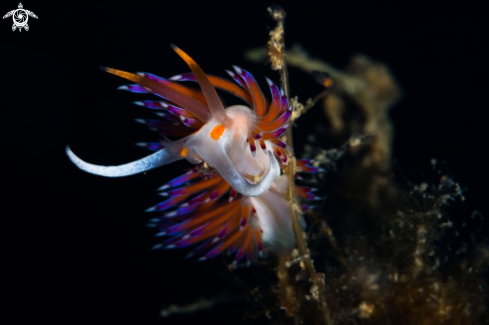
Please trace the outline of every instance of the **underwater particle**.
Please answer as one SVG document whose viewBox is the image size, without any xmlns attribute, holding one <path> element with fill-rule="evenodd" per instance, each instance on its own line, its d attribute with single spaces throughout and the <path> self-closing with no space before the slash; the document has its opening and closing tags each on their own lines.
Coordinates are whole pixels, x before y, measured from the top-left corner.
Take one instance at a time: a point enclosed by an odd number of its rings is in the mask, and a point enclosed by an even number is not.
<svg viewBox="0 0 489 325">
<path fill-rule="evenodd" d="M 358 308 L 359 312 L 358 317 L 364 319 L 366 319 L 370 317 L 374 311 L 375 309 L 375 305 L 365 302 L 367 301 L 362 301 L 359 306 Z"/>
</svg>

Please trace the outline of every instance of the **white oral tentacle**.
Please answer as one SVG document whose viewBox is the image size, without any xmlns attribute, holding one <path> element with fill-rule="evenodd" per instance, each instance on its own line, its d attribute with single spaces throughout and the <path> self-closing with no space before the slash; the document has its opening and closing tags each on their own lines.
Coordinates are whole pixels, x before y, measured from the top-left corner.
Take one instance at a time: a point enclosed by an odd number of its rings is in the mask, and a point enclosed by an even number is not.
<svg viewBox="0 0 489 325">
<path fill-rule="evenodd" d="M 120 177 L 132 175 L 153 169 L 173 162 L 182 158 L 171 154 L 167 149 L 162 149 L 151 155 L 133 162 L 117 166 L 101 166 L 88 163 L 82 160 L 73 153 L 68 145 L 66 148 L 66 152 L 70 160 L 80 169 L 89 173 L 101 176 L 110 177 Z"/>
</svg>

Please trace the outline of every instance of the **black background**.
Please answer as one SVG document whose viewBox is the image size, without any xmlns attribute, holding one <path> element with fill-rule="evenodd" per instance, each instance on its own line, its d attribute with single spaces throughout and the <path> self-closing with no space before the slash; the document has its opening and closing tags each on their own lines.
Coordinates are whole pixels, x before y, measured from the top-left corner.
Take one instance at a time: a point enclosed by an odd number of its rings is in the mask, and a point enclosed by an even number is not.
<svg viewBox="0 0 489 325">
<path fill-rule="evenodd" d="M 225 266 L 219 258 L 203 263 L 184 259 L 187 251 L 150 251 L 158 241 L 144 224 L 152 216 L 142 211 L 158 202 L 155 189 L 178 174 L 189 165 L 176 164 L 140 175 L 119 179 L 97 177 L 80 171 L 65 156 L 65 146 L 69 144 L 78 157 L 95 164 L 114 165 L 135 160 L 149 153 L 132 144 L 141 141 L 157 141 L 156 135 L 132 120 L 139 117 L 151 117 L 151 113 L 129 103 L 149 97 L 116 91 L 116 87 L 127 82 L 97 69 L 102 65 L 129 71 L 145 71 L 166 77 L 188 71 L 186 64 L 169 48 L 171 43 L 178 45 L 196 60 L 207 73 L 223 75 L 223 69 L 235 64 L 249 70 L 265 88 L 264 75 L 278 81 L 278 75 L 266 66 L 249 63 L 243 57 L 244 50 L 266 44 L 269 29 L 275 26 L 265 10 L 271 3 L 184 1 L 143 1 L 55 2 L 27 1 L 22 4 L 40 18 L 29 18 L 30 31 L 12 32 L 10 18 L 1 21 L 0 32 L 2 67 L 0 108 L 2 171 L 1 228 L 2 310 L 0 318 L 7 318 L 5 324 L 23 324 L 30 320 L 53 324 L 171 324 L 196 322 L 229 323 L 239 319 L 239 310 L 228 308 L 215 313 L 206 311 L 189 317 L 160 319 L 160 307 L 173 303 L 189 303 L 200 297 L 210 297 L 226 290 L 226 284 L 221 279 Z M 344 67 L 354 53 L 363 53 L 388 64 L 402 88 L 404 98 L 391 111 L 396 133 L 394 147 L 396 167 L 421 179 L 430 169 L 430 158 L 446 161 L 455 178 L 466 190 L 466 205 L 487 215 L 487 149 L 488 25 L 482 3 L 465 1 L 451 4 L 438 2 L 318 1 L 280 2 L 288 13 L 286 24 L 286 44 L 300 43 L 315 57 L 321 58 L 340 68 Z M 322 90 L 308 76 L 291 68 L 291 92 L 304 100 Z M 300 119 L 295 132 L 298 152 L 313 127 L 326 121 L 319 109 Z M 3 1 L 0 7 L 2 14 L 18 7 L 16 1 Z"/>
</svg>

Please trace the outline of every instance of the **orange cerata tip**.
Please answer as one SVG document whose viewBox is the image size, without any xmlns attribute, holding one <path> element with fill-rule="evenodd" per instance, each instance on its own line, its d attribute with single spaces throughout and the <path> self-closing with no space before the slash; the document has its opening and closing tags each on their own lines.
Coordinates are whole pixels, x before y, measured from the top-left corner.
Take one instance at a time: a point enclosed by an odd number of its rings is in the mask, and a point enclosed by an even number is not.
<svg viewBox="0 0 489 325">
<path fill-rule="evenodd" d="M 222 125 L 218 125 L 211 130 L 210 135 L 211 138 L 217 141 L 218 140 L 219 140 L 225 130 L 225 127 Z"/>
</svg>

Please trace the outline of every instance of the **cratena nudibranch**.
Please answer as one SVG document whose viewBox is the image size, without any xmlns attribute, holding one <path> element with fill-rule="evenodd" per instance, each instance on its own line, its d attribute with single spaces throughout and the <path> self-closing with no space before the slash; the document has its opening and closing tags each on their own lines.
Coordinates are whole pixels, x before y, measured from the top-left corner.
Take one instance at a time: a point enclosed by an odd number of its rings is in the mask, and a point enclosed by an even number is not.
<svg viewBox="0 0 489 325">
<path fill-rule="evenodd" d="M 239 261 L 244 255 L 250 261 L 255 253 L 265 251 L 280 255 L 288 255 L 294 246 L 290 205 L 283 195 L 288 185 L 287 177 L 281 174 L 280 166 L 287 163 L 287 146 L 280 138 L 288 127 L 292 109 L 286 96 L 274 83 L 267 79 L 272 96 L 271 103 L 265 98 L 253 76 L 244 70 L 234 66 L 234 72 L 227 71 L 235 82 L 219 77 L 207 75 L 193 59 L 180 49 L 173 46 L 174 51 L 188 64 L 192 72 L 182 74 L 166 79 L 147 73 L 131 73 L 109 68 L 102 68 L 108 72 L 137 83 L 120 87 L 132 92 L 143 93 L 153 93 L 167 101 L 152 100 L 134 103 L 152 109 L 164 111 L 158 114 L 166 120 L 144 120 L 150 127 L 158 130 L 162 138 L 159 143 L 146 143 L 142 145 L 157 152 L 142 159 L 119 166 L 98 166 L 82 161 L 67 147 L 67 154 L 75 165 L 86 172 L 107 177 L 118 177 L 132 175 L 184 159 L 195 165 L 192 170 L 174 179 L 159 189 L 166 200 L 147 210 L 160 212 L 160 216 L 151 220 L 150 225 L 160 230 L 159 236 L 170 236 L 167 240 L 156 247 L 170 248 L 201 244 L 194 249 L 193 254 L 199 254 L 201 259 L 211 258 L 224 251 L 236 252 L 235 260 Z M 215 88 L 224 90 L 240 98 L 250 106 L 236 105 L 225 108 Z M 308 161 L 298 161 L 299 171 L 316 172 L 315 167 L 308 165 Z M 308 188 L 298 187 L 298 195 L 306 198 L 313 197 Z M 181 81 L 199 82 L 200 90 L 184 86 Z"/>
</svg>

